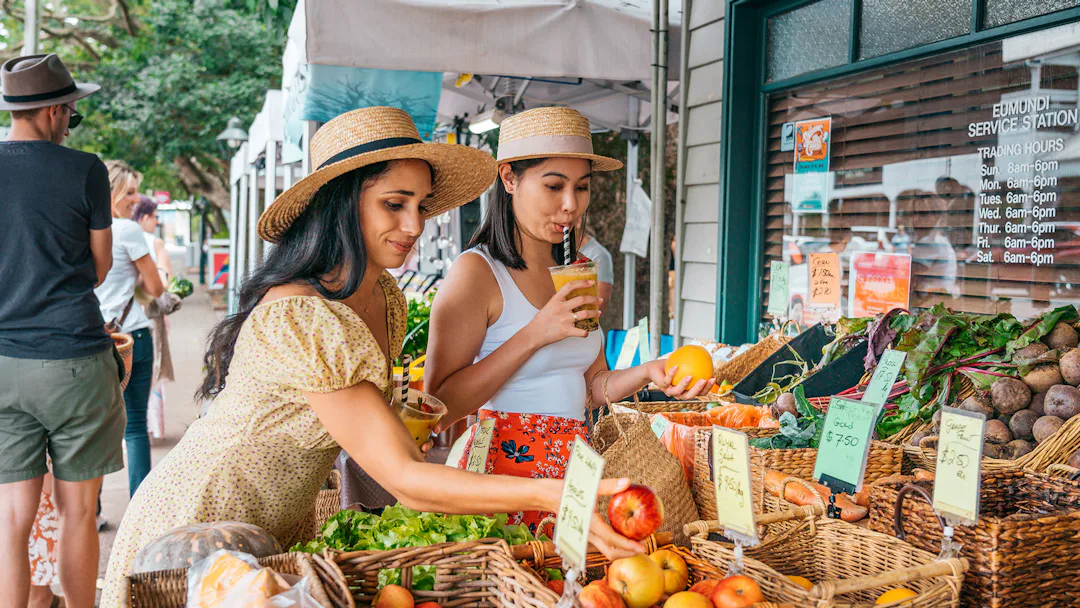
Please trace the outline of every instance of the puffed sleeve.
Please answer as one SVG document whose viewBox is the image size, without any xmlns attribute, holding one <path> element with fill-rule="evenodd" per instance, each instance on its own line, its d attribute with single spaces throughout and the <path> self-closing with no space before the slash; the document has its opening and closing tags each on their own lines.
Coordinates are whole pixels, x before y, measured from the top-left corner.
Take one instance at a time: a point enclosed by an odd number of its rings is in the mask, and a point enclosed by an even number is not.
<svg viewBox="0 0 1080 608">
<path fill-rule="evenodd" d="M 323 393 L 336 391 L 367 381 L 384 391 L 389 380 L 386 361 L 374 337 L 360 318 L 344 304 L 315 297 L 287 297 L 256 307 L 247 321 L 252 332 L 248 343 L 260 352 L 254 359 L 255 376 L 261 381 L 309 392 Z"/>
</svg>

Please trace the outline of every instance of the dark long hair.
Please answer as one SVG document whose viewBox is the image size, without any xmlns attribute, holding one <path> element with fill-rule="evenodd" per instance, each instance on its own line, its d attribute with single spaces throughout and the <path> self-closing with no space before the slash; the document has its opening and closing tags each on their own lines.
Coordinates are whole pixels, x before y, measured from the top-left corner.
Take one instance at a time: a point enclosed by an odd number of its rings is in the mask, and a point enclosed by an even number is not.
<svg viewBox="0 0 1080 608">
<path fill-rule="evenodd" d="M 495 181 L 495 193 L 490 199 L 481 225 L 469 243 L 468 248 L 483 246 L 491 256 L 509 268 L 517 270 L 526 270 L 527 266 L 520 253 L 520 235 L 513 209 L 513 197 L 506 189 L 500 176 Z M 519 179 L 527 170 L 545 162 L 546 158 L 515 161 L 509 164 L 514 175 Z M 560 265 L 564 259 L 562 242 L 552 246 L 552 256 Z M 576 229 L 571 229 L 570 254 L 571 261 L 576 259 L 577 236 Z"/>
<path fill-rule="evenodd" d="M 196 394 L 196 400 L 211 399 L 224 389 L 237 337 L 245 320 L 272 287 L 290 284 L 309 284 L 327 299 L 342 300 L 355 293 L 362 283 L 367 265 L 367 254 L 360 227 L 358 202 L 364 186 L 387 170 L 390 164 L 385 162 L 366 166 L 335 178 L 320 188 L 304 211 L 294 220 L 264 261 L 244 282 L 239 291 L 237 312 L 221 321 L 210 334 L 204 360 L 206 375 Z M 331 290 L 325 286 L 330 281 L 339 288 Z M 239 274 L 241 269 L 230 270 Z"/>
</svg>

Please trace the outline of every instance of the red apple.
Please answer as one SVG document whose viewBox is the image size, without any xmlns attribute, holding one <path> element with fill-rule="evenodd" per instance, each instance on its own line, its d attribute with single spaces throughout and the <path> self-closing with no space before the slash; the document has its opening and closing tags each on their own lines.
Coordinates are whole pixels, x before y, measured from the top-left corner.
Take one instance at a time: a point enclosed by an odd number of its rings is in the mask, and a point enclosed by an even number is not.
<svg viewBox="0 0 1080 608">
<path fill-rule="evenodd" d="M 726 577 L 718 583 L 712 597 L 715 608 L 747 608 L 758 602 L 764 601 L 764 597 L 758 584 L 751 578 L 741 575 Z"/>
<path fill-rule="evenodd" d="M 708 579 L 703 581 L 702 581 L 695 584 L 690 587 L 689 591 L 699 593 L 708 598 L 712 597 L 716 587 L 720 581 L 715 579 Z"/>
<path fill-rule="evenodd" d="M 414 608 L 415 601 L 410 591 L 399 585 L 387 585 L 378 591 L 373 600 L 372 604 L 373 608 Z"/>
<path fill-rule="evenodd" d="M 710 598 L 696 592 L 684 591 L 673 594 L 665 603 L 663 608 L 714 608 Z"/>
<path fill-rule="evenodd" d="M 616 560 L 609 568 L 607 580 L 609 585 L 620 595 L 628 608 L 648 608 L 659 601 L 664 596 L 664 573 L 660 566 L 646 555 L 639 555 L 633 557 Z"/>
<path fill-rule="evenodd" d="M 650 559 L 658 564 L 663 570 L 665 582 L 665 595 L 672 595 L 686 590 L 689 577 L 689 569 L 682 557 L 669 550 L 659 550 L 649 555 Z"/>
<path fill-rule="evenodd" d="M 613 528 L 620 534 L 630 539 L 638 541 L 646 539 L 663 525 L 664 509 L 661 501 L 649 487 L 643 485 L 635 484 L 611 498 L 608 510 L 608 518 Z"/>
<path fill-rule="evenodd" d="M 599 580 L 593 582 L 586 586 L 578 595 L 578 599 L 583 608 L 626 608 L 624 601 L 605 581 Z"/>
<path fill-rule="evenodd" d="M 439 603 L 432 601 L 427 601 L 415 605 L 415 608 L 443 608 Z"/>
</svg>

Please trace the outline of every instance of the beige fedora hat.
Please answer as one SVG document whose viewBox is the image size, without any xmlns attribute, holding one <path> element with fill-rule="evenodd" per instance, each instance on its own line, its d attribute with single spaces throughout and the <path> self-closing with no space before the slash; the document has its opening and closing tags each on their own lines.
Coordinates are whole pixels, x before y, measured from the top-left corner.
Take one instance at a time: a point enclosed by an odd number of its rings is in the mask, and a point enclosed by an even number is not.
<svg viewBox="0 0 1080 608">
<path fill-rule="evenodd" d="M 564 107 L 541 107 L 507 117 L 500 126 L 497 164 L 501 164 L 520 160 L 556 157 L 581 158 L 591 160 L 595 171 L 613 171 L 623 167 L 623 163 L 615 159 L 594 154 L 589 120 L 576 110 Z"/>
<path fill-rule="evenodd" d="M 494 183 L 497 172 L 496 163 L 489 153 L 462 145 L 430 143 L 423 142 L 409 114 L 402 110 L 389 107 L 369 107 L 351 111 L 334 118 L 317 131 L 311 142 L 312 165 L 315 170 L 276 198 L 258 220 L 258 235 L 265 241 L 276 243 L 296 218 L 302 213 L 318 190 L 331 180 L 350 171 L 369 165 L 392 160 L 415 159 L 424 160 L 434 168 L 433 198 L 428 200 L 425 220 L 474 200 Z"/>
<path fill-rule="evenodd" d="M 55 53 L 17 57 L 9 60 L 0 67 L 0 111 L 20 111 L 60 105 L 87 97 L 100 89 L 98 84 L 76 83 L 63 63 Z"/>
</svg>

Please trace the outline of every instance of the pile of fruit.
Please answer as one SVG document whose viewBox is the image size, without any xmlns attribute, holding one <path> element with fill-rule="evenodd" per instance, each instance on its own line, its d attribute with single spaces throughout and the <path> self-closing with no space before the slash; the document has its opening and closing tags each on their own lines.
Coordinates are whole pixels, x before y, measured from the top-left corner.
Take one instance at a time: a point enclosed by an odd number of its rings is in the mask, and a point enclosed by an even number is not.
<svg viewBox="0 0 1080 608">
<path fill-rule="evenodd" d="M 741 575 L 731 576 L 721 580 L 706 580 L 689 587 L 689 568 L 684 559 L 673 551 L 662 549 L 647 556 L 643 555 L 617 560 L 609 566 L 607 578 L 590 583 L 577 596 L 583 608 L 648 608 L 659 605 L 665 608 L 743 608 L 765 600 L 760 588 L 751 578 Z"/>
</svg>

